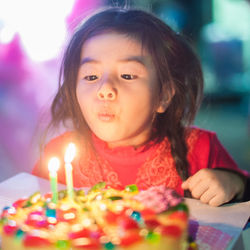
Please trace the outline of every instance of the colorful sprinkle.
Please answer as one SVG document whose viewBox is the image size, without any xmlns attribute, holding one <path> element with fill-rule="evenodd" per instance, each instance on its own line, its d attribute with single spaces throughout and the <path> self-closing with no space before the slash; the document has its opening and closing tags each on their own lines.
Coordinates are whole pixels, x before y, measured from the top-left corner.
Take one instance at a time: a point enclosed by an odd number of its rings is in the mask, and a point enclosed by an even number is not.
<svg viewBox="0 0 250 250">
<path fill-rule="evenodd" d="M 133 211 L 131 215 L 130 214 L 131 218 L 133 218 L 135 221 L 140 222 L 142 221 L 142 218 L 140 212 L 136 211 Z"/>
<path fill-rule="evenodd" d="M 56 243 L 56 247 L 60 249 L 66 249 L 64 248 L 68 249 L 70 245 L 69 241 L 67 240 L 58 240 Z"/>
<path fill-rule="evenodd" d="M 106 184 L 105 182 L 100 182 L 98 183 L 91 188 L 90 191 L 90 192 L 93 191 L 97 191 L 105 188 Z"/>
<path fill-rule="evenodd" d="M 181 236 L 182 231 L 180 227 L 176 225 L 169 225 L 165 226 L 162 226 L 161 231 L 162 234 L 166 236 L 179 237 Z"/>
<path fill-rule="evenodd" d="M 105 249 L 110 250 L 111 250 L 115 249 L 115 245 L 111 242 L 109 242 L 104 245 Z"/>
<path fill-rule="evenodd" d="M 136 229 L 136 231 L 134 230 L 130 230 L 123 236 L 125 237 L 121 238 L 121 242 L 120 245 L 123 246 L 128 246 L 140 241 L 143 239 L 142 237 Z"/>
<path fill-rule="evenodd" d="M 51 209 L 48 207 L 47 206 L 45 213 L 45 214 L 47 217 L 51 217 L 56 218 L 56 209 Z"/>
<path fill-rule="evenodd" d="M 34 194 L 30 196 L 29 200 L 31 204 L 34 204 L 38 202 L 39 199 L 40 201 L 41 197 L 41 193 L 39 192 L 35 192 Z"/>
<path fill-rule="evenodd" d="M 23 230 L 19 229 L 16 231 L 15 237 L 18 239 L 24 238 L 22 237 L 26 234 L 25 233 Z"/>
<path fill-rule="evenodd" d="M 20 208 L 24 206 L 27 202 L 28 199 L 26 198 L 22 198 L 18 200 L 13 203 L 12 206 L 16 208 Z"/>
<path fill-rule="evenodd" d="M 12 235 L 16 232 L 17 228 L 16 222 L 11 220 L 12 221 L 8 221 L 8 224 L 4 225 L 3 230 L 3 232 L 7 235 Z"/>
<path fill-rule="evenodd" d="M 23 241 L 24 245 L 24 246 L 29 247 L 40 247 L 47 246 L 51 245 L 50 241 L 48 239 L 44 238 L 34 235 L 26 234 Z"/>
<path fill-rule="evenodd" d="M 139 191 L 137 185 L 133 184 L 131 185 L 127 185 L 125 188 L 126 191 L 131 192 L 138 192 Z"/>
<path fill-rule="evenodd" d="M 189 212 L 188 209 L 187 205 L 183 203 L 178 204 L 176 207 L 175 207 L 172 209 L 180 211 L 184 211 L 188 213 Z"/>
<path fill-rule="evenodd" d="M 159 220 L 153 219 L 147 219 L 149 220 L 145 220 L 144 222 L 147 227 L 152 230 L 158 227 L 160 224 L 158 221 Z"/>
<path fill-rule="evenodd" d="M 150 231 L 147 235 L 146 237 L 146 241 L 147 240 L 151 243 L 158 243 L 159 242 L 161 237 L 160 236 L 158 233 Z"/>
<path fill-rule="evenodd" d="M 110 196 L 112 197 L 108 197 L 108 199 L 112 200 L 112 201 L 124 199 L 120 196 Z"/>
</svg>

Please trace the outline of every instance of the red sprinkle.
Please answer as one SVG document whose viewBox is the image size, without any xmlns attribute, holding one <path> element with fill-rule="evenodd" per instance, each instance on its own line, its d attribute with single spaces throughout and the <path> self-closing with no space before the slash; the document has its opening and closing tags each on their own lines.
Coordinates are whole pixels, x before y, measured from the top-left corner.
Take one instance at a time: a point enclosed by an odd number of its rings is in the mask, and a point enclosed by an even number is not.
<svg viewBox="0 0 250 250">
<path fill-rule="evenodd" d="M 90 234 L 90 230 L 89 230 L 85 228 L 79 231 L 75 232 L 73 232 L 69 233 L 69 238 L 72 239 L 82 238 L 84 237 L 88 238 Z"/>
<path fill-rule="evenodd" d="M 150 229 L 154 229 L 160 225 L 160 223 L 155 219 L 147 219 L 149 220 L 145 220 L 145 222 L 146 226 Z"/>
<path fill-rule="evenodd" d="M 41 211 L 34 211 L 30 213 L 27 218 L 25 222 L 28 225 L 35 227 L 39 227 L 39 228 L 43 227 L 47 227 L 49 224 L 43 212 Z"/>
<path fill-rule="evenodd" d="M 137 242 L 143 239 L 142 238 L 141 236 L 140 236 L 138 231 L 130 230 L 131 231 L 127 231 L 126 235 L 122 238 L 121 239 L 121 246 L 128 246 Z"/>
<path fill-rule="evenodd" d="M 17 228 L 17 225 L 10 225 L 8 224 L 4 226 L 3 229 L 4 233 L 7 235 L 12 235 L 16 232 Z"/>
<path fill-rule="evenodd" d="M 118 220 L 120 216 L 120 213 L 116 213 L 109 211 L 107 211 L 107 213 L 105 217 L 106 221 L 110 224 L 114 224 L 117 223 Z"/>
<path fill-rule="evenodd" d="M 177 220 L 186 221 L 188 220 L 188 216 L 186 212 L 184 211 L 177 211 L 173 212 L 173 213 L 169 215 L 169 219 Z"/>
<path fill-rule="evenodd" d="M 52 194 L 53 193 L 49 192 L 45 194 L 44 197 L 46 199 L 51 199 L 52 198 Z"/>
<path fill-rule="evenodd" d="M 180 237 L 182 232 L 181 228 L 179 226 L 173 225 L 169 225 L 165 226 L 162 226 L 161 231 L 163 235 L 176 237 Z"/>
<path fill-rule="evenodd" d="M 57 210 L 56 219 L 59 221 L 67 222 L 72 223 L 75 221 L 76 221 L 77 217 L 77 209 L 75 208 L 71 208 L 65 211 L 60 209 Z M 70 218 L 72 217 L 68 218 L 64 216 L 67 214 L 72 214 L 70 213 L 74 214 L 74 217 Z"/>
<path fill-rule="evenodd" d="M 22 198 L 16 201 L 12 204 L 13 207 L 17 208 L 21 207 L 20 208 L 24 206 L 24 205 L 27 201 L 29 199 L 25 198 Z"/>
<path fill-rule="evenodd" d="M 139 226 L 138 226 L 137 222 L 133 219 L 127 216 L 122 216 L 124 217 L 119 218 L 119 221 L 118 222 L 121 227 L 126 230 L 134 229 L 138 229 Z"/>
<path fill-rule="evenodd" d="M 141 211 L 141 216 L 145 219 L 155 217 L 156 213 L 153 209 L 147 208 Z"/>
<path fill-rule="evenodd" d="M 25 246 L 30 247 L 38 247 L 47 246 L 51 245 L 50 241 L 44 238 L 41 238 L 41 237 L 28 234 L 26 234 L 24 238 L 24 241 L 23 242 Z"/>
<path fill-rule="evenodd" d="M 4 209 L 6 210 L 3 210 L 1 214 L 1 218 L 7 217 L 9 214 L 8 209 Z"/>
</svg>

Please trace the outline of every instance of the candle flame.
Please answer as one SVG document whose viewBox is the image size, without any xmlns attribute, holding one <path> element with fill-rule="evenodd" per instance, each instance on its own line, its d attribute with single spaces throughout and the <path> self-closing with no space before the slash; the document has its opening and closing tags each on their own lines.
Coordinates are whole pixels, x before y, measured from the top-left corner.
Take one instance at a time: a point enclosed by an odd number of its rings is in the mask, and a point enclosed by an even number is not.
<svg viewBox="0 0 250 250">
<path fill-rule="evenodd" d="M 76 147 L 74 143 L 69 143 L 68 148 L 67 146 L 66 153 L 64 159 L 66 163 L 71 163 L 73 160 L 76 154 Z"/>
<path fill-rule="evenodd" d="M 52 157 L 54 158 L 51 158 L 48 164 L 49 173 L 50 172 L 57 172 L 59 168 L 60 164 L 60 162 L 58 158 L 56 157 Z"/>
</svg>

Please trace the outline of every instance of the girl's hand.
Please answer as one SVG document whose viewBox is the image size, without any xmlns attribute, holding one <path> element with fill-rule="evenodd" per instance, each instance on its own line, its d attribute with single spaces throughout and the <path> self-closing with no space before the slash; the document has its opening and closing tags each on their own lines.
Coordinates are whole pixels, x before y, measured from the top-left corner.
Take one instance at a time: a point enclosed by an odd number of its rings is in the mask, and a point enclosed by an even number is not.
<svg viewBox="0 0 250 250">
<path fill-rule="evenodd" d="M 242 178 L 236 174 L 232 172 L 226 171 L 219 169 L 218 170 L 214 169 L 202 169 L 182 183 L 182 189 L 189 189 L 193 197 L 200 200 L 201 202 L 206 203 L 212 206 L 218 206 L 231 200 L 237 195 L 237 197 L 243 196 L 244 188 L 244 182 Z"/>
</svg>

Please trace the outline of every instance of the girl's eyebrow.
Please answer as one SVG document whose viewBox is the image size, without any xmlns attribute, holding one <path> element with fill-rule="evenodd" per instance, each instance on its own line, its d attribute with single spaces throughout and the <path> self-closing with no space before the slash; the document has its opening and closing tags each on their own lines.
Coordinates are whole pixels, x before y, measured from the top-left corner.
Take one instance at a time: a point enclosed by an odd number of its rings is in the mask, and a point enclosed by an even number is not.
<svg viewBox="0 0 250 250">
<path fill-rule="evenodd" d="M 118 61 L 123 62 L 136 62 L 140 64 L 145 67 L 147 63 L 148 59 L 147 57 L 143 56 L 131 56 L 127 57 Z M 82 65 L 86 63 L 98 63 L 98 60 L 96 60 L 90 57 L 86 57 L 81 60 L 80 65 Z"/>
<path fill-rule="evenodd" d="M 90 57 L 85 57 L 87 58 L 83 58 L 80 63 L 80 65 L 82 65 L 86 63 L 98 63 L 98 61 Z"/>
<path fill-rule="evenodd" d="M 148 58 L 144 56 L 132 56 L 119 60 L 122 62 L 136 62 L 140 64 L 145 67 L 147 64 Z"/>
</svg>

